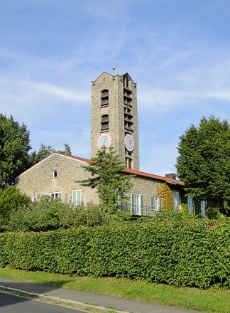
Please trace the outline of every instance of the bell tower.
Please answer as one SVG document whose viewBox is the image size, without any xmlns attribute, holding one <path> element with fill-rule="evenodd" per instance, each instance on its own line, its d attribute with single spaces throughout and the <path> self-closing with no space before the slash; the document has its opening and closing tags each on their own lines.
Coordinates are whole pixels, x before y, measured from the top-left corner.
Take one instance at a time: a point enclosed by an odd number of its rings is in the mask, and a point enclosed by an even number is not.
<svg viewBox="0 0 230 313">
<path fill-rule="evenodd" d="M 120 157 L 126 167 L 132 169 L 139 170 L 139 149 L 138 126 L 137 98 L 136 85 L 131 78 L 128 73 L 121 75 L 111 75 L 104 72 L 96 80 L 91 82 L 91 156 L 94 157 L 98 150 L 102 148 L 109 148 L 111 145 Z"/>
</svg>

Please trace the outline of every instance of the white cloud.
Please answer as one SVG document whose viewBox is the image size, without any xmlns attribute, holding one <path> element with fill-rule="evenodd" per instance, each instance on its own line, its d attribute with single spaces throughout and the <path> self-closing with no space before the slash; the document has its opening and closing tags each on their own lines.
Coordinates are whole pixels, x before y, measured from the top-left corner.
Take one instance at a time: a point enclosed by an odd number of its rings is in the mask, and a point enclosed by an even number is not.
<svg viewBox="0 0 230 313">
<path fill-rule="evenodd" d="M 112 51 L 116 51 L 116 74 L 128 72 L 137 83 L 140 134 L 143 141 L 151 134 L 152 145 L 145 141 L 140 148 L 141 160 L 143 170 L 155 172 L 161 174 L 172 171 L 176 156 L 175 147 L 177 138 L 191 123 L 196 122 L 204 115 L 215 114 L 229 117 L 230 85 L 229 41 L 224 36 L 223 29 L 228 32 L 228 2 L 213 0 L 206 4 L 200 4 L 198 13 L 195 3 L 174 0 L 126 0 L 101 0 L 99 4 L 89 0 L 32 0 L 7 1 L 5 5 L 1 1 L 0 22 L 2 33 L 0 53 L 0 113 L 13 115 L 16 120 L 25 122 L 31 132 L 32 147 L 37 148 L 41 142 L 61 150 L 65 142 L 69 143 L 75 155 L 88 156 L 90 149 L 90 82 L 98 77 L 103 71 L 112 72 Z M 213 22 L 213 13 L 218 19 Z M 217 4 L 216 11 L 212 6 Z"/>
<path fill-rule="evenodd" d="M 70 144 L 74 142 L 73 138 L 84 129 L 84 124 L 89 124 L 89 122 L 85 123 L 84 119 L 78 116 L 86 116 L 90 106 L 85 104 L 90 102 L 90 90 L 81 90 L 77 91 L 61 87 L 44 82 L 40 82 L 21 80 L 9 80 L 1 78 L 0 81 L 0 113 L 8 116 L 12 115 L 14 119 L 21 124 L 24 122 L 30 132 L 31 144 L 34 149 L 38 149 L 41 142 L 47 145 L 52 145 L 56 150 L 58 145 L 63 145 L 66 141 Z M 72 131 L 69 130 L 69 125 L 72 125 Z M 68 138 L 72 138 L 71 142 Z"/>
<path fill-rule="evenodd" d="M 77 104 L 88 101 L 89 99 L 89 93 L 83 90 L 79 91 L 75 91 L 64 88 L 45 82 L 40 82 L 24 80 L 17 80 L 0 78 L 0 87 L 1 91 L 0 98 L 0 106 L 7 102 L 8 106 L 11 103 L 15 105 L 19 103 L 26 106 L 33 103 L 41 103 L 42 100 L 49 100 L 73 102 Z"/>
<path fill-rule="evenodd" d="M 218 100 L 222 100 L 230 102 L 230 91 L 226 88 L 227 89 L 208 90 L 200 91 L 196 90 L 186 91 L 180 90 L 158 89 L 147 89 L 141 90 L 141 100 L 139 101 L 141 104 L 141 109 L 147 110 L 166 111 L 172 110 L 176 108 L 183 108 L 187 105 L 192 103 L 194 108 L 197 107 L 203 106 L 207 104 L 208 99 L 213 100 L 211 99 Z"/>
<path fill-rule="evenodd" d="M 88 94 L 83 92 L 84 93 L 78 93 L 64 88 L 47 83 L 43 82 L 22 81 L 22 82 L 18 83 L 20 84 L 22 88 L 30 90 L 32 94 L 36 93 L 36 99 L 47 97 L 57 98 L 62 100 L 79 103 L 81 101 L 87 101 L 88 99 Z"/>
</svg>

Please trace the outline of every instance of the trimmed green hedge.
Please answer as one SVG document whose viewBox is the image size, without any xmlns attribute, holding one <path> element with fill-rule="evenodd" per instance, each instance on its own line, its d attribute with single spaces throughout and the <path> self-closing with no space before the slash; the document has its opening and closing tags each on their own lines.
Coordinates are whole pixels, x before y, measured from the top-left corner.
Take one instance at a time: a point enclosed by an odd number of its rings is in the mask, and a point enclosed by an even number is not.
<svg viewBox="0 0 230 313">
<path fill-rule="evenodd" d="M 230 223 L 228 219 L 220 221 L 210 221 L 206 219 L 185 218 L 179 216 L 171 218 L 158 218 L 145 223 L 131 223 L 108 227 L 85 228 L 78 230 L 59 230 L 51 232 L 37 233 L 6 233 L 0 234 L 0 267 L 8 266 L 13 268 L 29 270 L 37 270 L 68 274 L 85 275 L 126 277 L 134 279 L 143 279 L 153 282 L 170 284 L 180 286 L 192 286 L 202 288 L 207 288 L 212 285 L 217 284 L 230 288 Z"/>
</svg>

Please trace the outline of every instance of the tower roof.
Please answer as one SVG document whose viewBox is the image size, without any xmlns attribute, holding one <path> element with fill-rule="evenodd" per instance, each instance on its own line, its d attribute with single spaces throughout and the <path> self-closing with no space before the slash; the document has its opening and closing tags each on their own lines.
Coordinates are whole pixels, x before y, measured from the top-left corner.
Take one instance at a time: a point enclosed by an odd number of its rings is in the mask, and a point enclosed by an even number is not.
<svg viewBox="0 0 230 313">
<path fill-rule="evenodd" d="M 133 83 L 135 83 L 131 77 L 128 73 L 128 72 L 121 75 L 117 74 L 113 75 L 114 74 L 109 74 L 108 72 L 104 72 L 102 73 L 93 81 L 91 82 L 95 82 L 96 81 L 104 76 L 117 77 L 115 76 L 121 77 L 128 76 L 129 79 L 132 80 Z"/>
</svg>

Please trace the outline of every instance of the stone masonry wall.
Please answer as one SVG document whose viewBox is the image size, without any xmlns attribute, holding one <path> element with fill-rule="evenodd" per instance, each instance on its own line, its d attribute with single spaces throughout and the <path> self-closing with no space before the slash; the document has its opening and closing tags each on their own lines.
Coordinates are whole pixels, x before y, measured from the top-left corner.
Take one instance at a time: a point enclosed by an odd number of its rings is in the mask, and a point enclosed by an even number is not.
<svg viewBox="0 0 230 313">
<path fill-rule="evenodd" d="M 87 187 L 82 186 L 75 181 L 80 180 L 87 179 L 89 173 L 85 171 L 82 167 L 82 165 L 86 165 L 87 163 L 72 158 L 67 156 L 63 156 L 58 154 L 52 154 L 51 156 L 40 162 L 19 176 L 17 186 L 20 190 L 30 196 L 31 198 L 34 197 L 38 198 L 48 193 L 57 192 L 62 192 L 64 201 L 70 201 L 72 196 L 72 190 L 81 189 L 82 191 L 82 198 L 84 203 L 91 202 L 98 204 L 98 196 L 95 190 Z M 53 179 L 53 171 L 57 171 L 57 177 Z"/>
<path fill-rule="evenodd" d="M 82 193 L 82 200 L 85 204 L 91 202 L 95 204 L 99 204 L 99 199 L 96 190 L 89 187 L 82 186 L 82 185 L 76 181 L 87 179 L 90 174 L 83 169 L 82 166 L 87 164 L 87 162 L 82 161 L 70 156 L 66 156 L 55 153 L 37 164 L 19 176 L 17 186 L 20 190 L 32 198 L 36 198 L 38 199 L 43 195 L 50 193 L 61 192 L 63 197 L 63 201 L 67 202 L 71 201 L 72 194 L 72 190 L 76 190 L 80 189 Z M 143 196 L 143 205 L 144 207 L 143 214 L 146 215 L 150 208 L 150 197 L 156 196 L 159 197 L 166 197 L 165 191 L 170 190 L 167 184 L 163 181 L 148 178 L 135 175 L 132 179 L 133 185 L 127 195 L 127 204 L 129 209 L 131 209 L 131 193 L 139 194 Z M 170 205 L 171 198 L 169 196 L 168 199 L 164 198 L 164 204 Z M 57 171 L 57 177 L 53 178 L 53 171 Z"/>
</svg>

